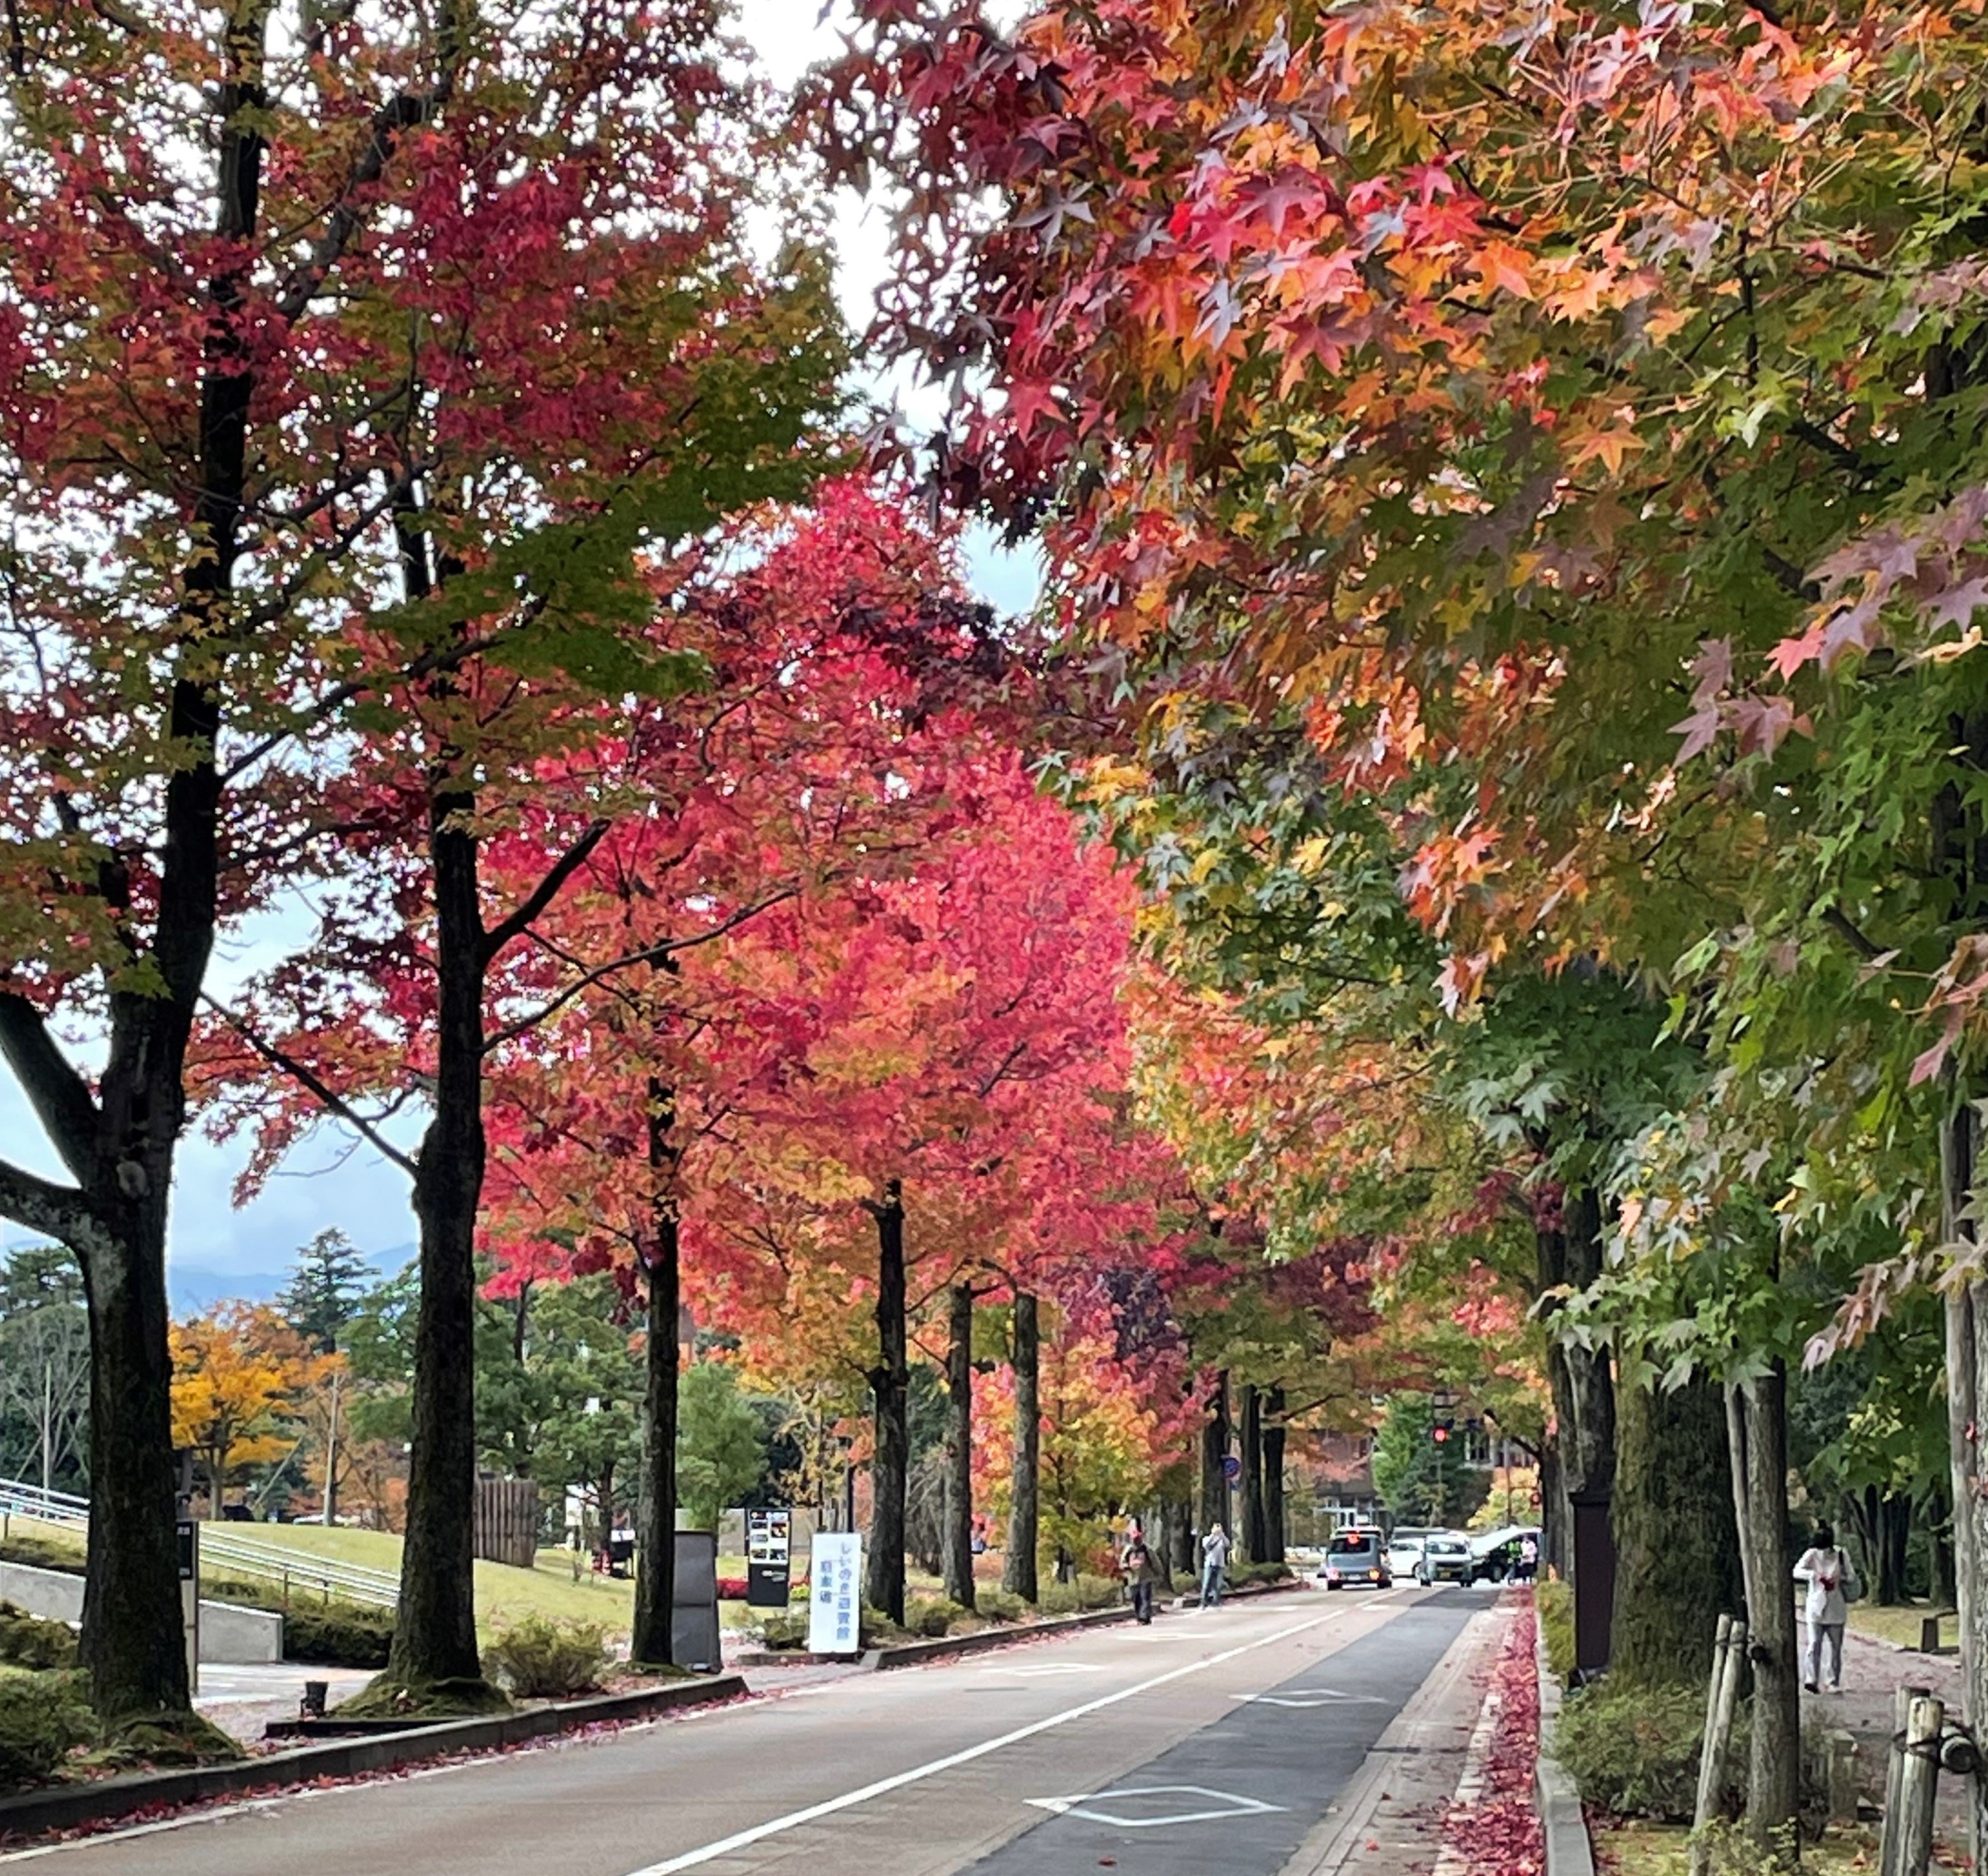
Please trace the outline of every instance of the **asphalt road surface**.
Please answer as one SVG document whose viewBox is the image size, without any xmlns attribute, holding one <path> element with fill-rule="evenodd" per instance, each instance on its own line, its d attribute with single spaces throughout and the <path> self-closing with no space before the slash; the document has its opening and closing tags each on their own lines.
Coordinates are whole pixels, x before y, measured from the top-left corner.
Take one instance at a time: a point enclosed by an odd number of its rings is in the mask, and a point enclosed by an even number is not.
<svg viewBox="0 0 1988 1876">
<path fill-rule="evenodd" d="M 1360 1598 L 1310 1590 L 1162 1617 L 1151 1628 L 1107 1628 L 923 1668 L 851 1676 L 695 1715 L 361 1785 L 244 1803 L 192 1818 L 0 1857 L 0 1871 L 30 1857 L 53 1876 L 664 1876 L 791 1871 L 793 1876 L 1075 1876 L 1110 1860 L 1141 1876 L 1278 1876 L 1361 1765 L 1368 1749 L 1489 1598 L 1481 1593 L 1396 1590 Z"/>
</svg>

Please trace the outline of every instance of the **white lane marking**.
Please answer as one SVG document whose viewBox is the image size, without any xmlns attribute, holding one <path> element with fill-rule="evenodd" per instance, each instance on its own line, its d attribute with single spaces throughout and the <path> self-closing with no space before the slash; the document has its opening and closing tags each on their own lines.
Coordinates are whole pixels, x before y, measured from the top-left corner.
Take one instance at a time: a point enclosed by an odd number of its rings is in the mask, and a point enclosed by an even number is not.
<svg viewBox="0 0 1988 1876">
<path fill-rule="evenodd" d="M 1295 1709 L 1307 1709 L 1334 1705 L 1383 1704 L 1381 1697 L 1350 1695 L 1333 1688 L 1307 1690 L 1302 1689 L 1280 1692 L 1231 1695 L 1231 1698 L 1240 1702 Z"/>
<path fill-rule="evenodd" d="M 1021 1665 L 983 1667 L 978 1671 L 982 1674 L 1027 1678 L 1040 1678 L 1072 1674 L 1094 1673 L 1102 1671 L 1097 1664 L 1074 1662 L 1071 1663 L 1043 1663 Z"/>
<path fill-rule="evenodd" d="M 833 1798 L 753 1826 L 730 1836 L 629 1873 L 629 1876 L 667 1876 L 702 1865 L 755 1844 L 971 1762 L 1059 1726 L 1219 1664 L 1307 1631 L 1335 1618 L 1324 1614 L 1188 1663 L 941 1758 L 881 1779 Z"/>
<path fill-rule="evenodd" d="M 1121 1828 L 1138 1829 L 1233 1818 L 1281 1811 L 1286 1808 L 1247 1796 L 1192 1786 L 1175 1785 L 1151 1787 L 1118 1787 L 1100 1793 L 1073 1794 L 1067 1797 L 1029 1800 L 1024 1802 L 1036 1807 Z M 1212 1801 L 1220 1808 L 1192 1810 L 1151 1817 L 1134 1817 L 1095 1808 L 1106 1800 L 1170 1796 L 1181 1794 Z"/>
</svg>

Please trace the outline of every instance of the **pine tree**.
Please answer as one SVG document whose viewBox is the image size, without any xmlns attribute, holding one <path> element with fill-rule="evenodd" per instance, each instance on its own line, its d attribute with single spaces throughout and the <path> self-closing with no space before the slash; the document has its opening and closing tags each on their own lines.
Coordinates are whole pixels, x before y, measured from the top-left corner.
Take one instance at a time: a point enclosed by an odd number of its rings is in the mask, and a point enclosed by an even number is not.
<svg viewBox="0 0 1988 1876">
<path fill-rule="evenodd" d="M 324 1354 L 337 1352 L 345 1327 L 359 1313 L 361 1298 L 372 1288 L 373 1270 L 342 1231 L 333 1226 L 322 1231 L 298 1252 L 289 1283 L 277 1298 L 277 1306 L 292 1329 Z"/>
</svg>

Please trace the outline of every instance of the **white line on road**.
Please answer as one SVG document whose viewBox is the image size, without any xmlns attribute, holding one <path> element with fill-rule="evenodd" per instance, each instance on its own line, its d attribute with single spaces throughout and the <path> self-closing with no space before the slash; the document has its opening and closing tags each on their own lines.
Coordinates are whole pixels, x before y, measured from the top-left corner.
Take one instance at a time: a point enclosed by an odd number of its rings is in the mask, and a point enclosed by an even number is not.
<svg viewBox="0 0 1988 1876">
<path fill-rule="evenodd" d="M 718 1841 L 631 1872 L 629 1876 L 671 1876 L 714 1861 L 746 1847 L 975 1760 L 1063 1725 L 1191 1675 L 1334 1620 L 1334 1615 L 1321 1615 L 1182 1665 L 947 1756 L 745 1830 Z"/>
</svg>

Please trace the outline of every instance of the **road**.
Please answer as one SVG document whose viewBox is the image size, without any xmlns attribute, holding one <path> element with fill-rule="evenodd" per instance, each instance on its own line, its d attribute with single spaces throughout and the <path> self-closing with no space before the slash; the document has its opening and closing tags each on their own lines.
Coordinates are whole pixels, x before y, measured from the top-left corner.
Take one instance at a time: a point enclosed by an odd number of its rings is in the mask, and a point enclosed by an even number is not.
<svg viewBox="0 0 1988 1876">
<path fill-rule="evenodd" d="M 727 1876 L 776 1871 L 800 1876 L 1077 1876 L 1112 1861 L 1148 1876 L 1277 1876 L 1333 1824 L 1331 1807 L 1390 1722 L 1417 1692 L 1456 1643 L 1486 1594 L 1399 1589 L 1360 1599 L 1310 1590 L 1065 1637 L 923 1668 L 850 1676 L 654 1725 L 357 1786 L 249 1802 L 195 1818 L 8 1856 L 35 1858 L 42 1876 L 266 1876 L 311 1868 L 347 1876 Z"/>
</svg>

